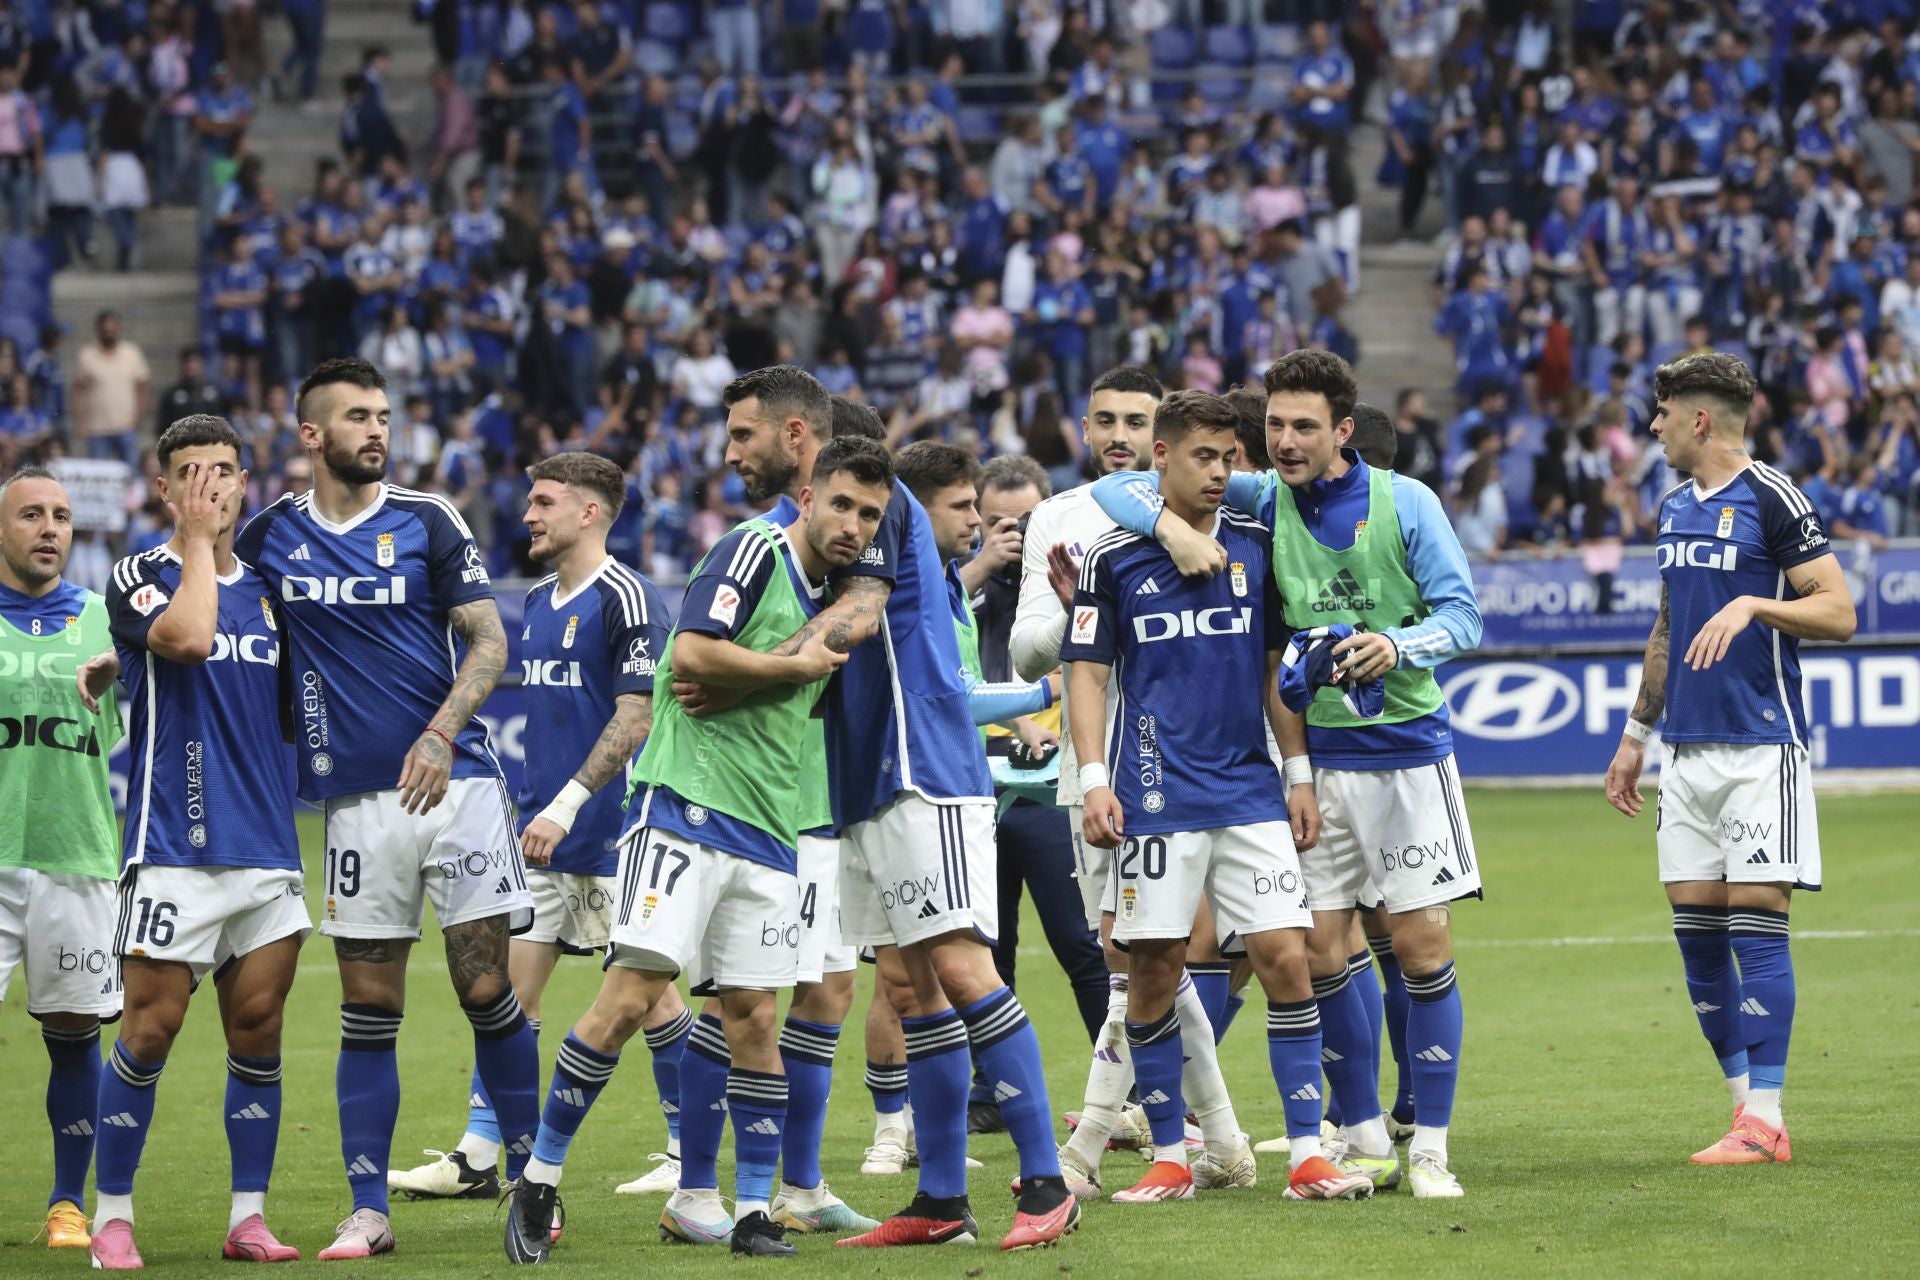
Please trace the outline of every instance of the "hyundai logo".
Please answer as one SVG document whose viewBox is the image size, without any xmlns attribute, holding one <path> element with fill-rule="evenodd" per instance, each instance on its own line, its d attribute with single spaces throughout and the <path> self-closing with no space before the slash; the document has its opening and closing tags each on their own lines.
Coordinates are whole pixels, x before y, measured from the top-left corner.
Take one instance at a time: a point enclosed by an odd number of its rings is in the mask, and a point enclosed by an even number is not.
<svg viewBox="0 0 1920 1280">
<path fill-rule="evenodd" d="M 1555 670 L 1532 663 L 1494 662 L 1474 665 L 1446 682 L 1443 689 L 1455 727 L 1474 736 L 1497 741 L 1525 740 L 1545 736 L 1564 726 L 1578 711 L 1580 692 L 1572 680 Z"/>
</svg>

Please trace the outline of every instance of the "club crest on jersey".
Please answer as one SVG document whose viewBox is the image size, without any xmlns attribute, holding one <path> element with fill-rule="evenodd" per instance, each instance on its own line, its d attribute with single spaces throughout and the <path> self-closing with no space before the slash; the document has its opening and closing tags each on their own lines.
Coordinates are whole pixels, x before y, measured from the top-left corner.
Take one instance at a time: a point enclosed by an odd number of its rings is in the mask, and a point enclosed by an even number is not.
<svg viewBox="0 0 1920 1280">
<path fill-rule="evenodd" d="M 393 533 L 381 533 L 376 540 L 376 563 L 378 567 L 387 568 L 393 567 L 396 561 L 395 539 Z"/>
<path fill-rule="evenodd" d="M 1368 523 L 1366 519 L 1361 519 L 1355 522 L 1354 533 L 1355 540 L 1357 541 L 1365 531 Z"/>
<path fill-rule="evenodd" d="M 277 630 L 277 623 L 268 597 L 262 596 L 259 601 L 265 624 L 270 630 Z"/>
<path fill-rule="evenodd" d="M 1142 799 L 1143 806 L 1148 813 L 1160 813 L 1164 807 L 1164 798 L 1162 792 L 1155 790 L 1146 791 Z"/>
<path fill-rule="evenodd" d="M 1075 608 L 1071 636 L 1071 640 L 1077 644 L 1085 644 L 1094 642 L 1097 632 L 1098 609 L 1090 606 Z"/>
<path fill-rule="evenodd" d="M 1723 506 L 1720 513 L 1715 537 L 1724 538 L 1730 537 L 1733 531 L 1735 518 L 1735 508 L 1731 506 Z"/>
<path fill-rule="evenodd" d="M 643 929 L 650 927 L 658 906 L 658 895 L 649 894 L 644 898 L 640 908 L 638 919 L 639 927 Z"/>
<path fill-rule="evenodd" d="M 576 635 L 579 619 L 579 615 L 570 615 L 562 639 L 562 649 L 571 649 Z"/>
<path fill-rule="evenodd" d="M 1236 597 L 1243 597 L 1247 594 L 1248 584 L 1244 562 L 1233 562 L 1230 566 L 1230 579 L 1233 592 Z"/>
<path fill-rule="evenodd" d="M 1121 899 L 1121 919 L 1130 922 L 1135 919 L 1137 902 L 1137 890 L 1132 885 L 1122 888 Z"/>
<path fill-rule="evenodd" d="M 686 819 L 690 825 L 698 826 L 703 825 L 709 820 L 709 809 L 696 804 L 688 804 L 685 810 Z"/>
</svg>

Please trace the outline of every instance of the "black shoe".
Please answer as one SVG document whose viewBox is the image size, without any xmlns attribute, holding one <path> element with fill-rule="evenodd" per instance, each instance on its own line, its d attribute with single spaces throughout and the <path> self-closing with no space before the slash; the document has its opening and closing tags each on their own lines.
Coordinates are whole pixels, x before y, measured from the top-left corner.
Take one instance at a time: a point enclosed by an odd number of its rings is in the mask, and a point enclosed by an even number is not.
<svg viewBox="0 0 1920 1280">
<path fill-rule="evenodd" d="M 535 1265 L 548 1261 L 557 1201 L 556 1187 L 522 1179 L 512 1183 L 506 1196 L 508 1211 L 505 1232 L 505 1249 L 509 1262 L 516 1265 Z"/>
<path fill-rule="evenodd" d="M 1007 1130 L 998 1102 L 982 1101 L 969 1103 L 967 1131 L 970 1135 L 999 1133 Z"/>
<path fill-rule="evenodd" d="M 797 1255 L 797 1249 L 786 1239 L 786 1228 L 772 1220 L 766 1213 L 756 1211 L 736 1221 L 733 1229 L 730 1249 L 733 1256 L 766 1257 L 792 1257 Z"/>
</svg>

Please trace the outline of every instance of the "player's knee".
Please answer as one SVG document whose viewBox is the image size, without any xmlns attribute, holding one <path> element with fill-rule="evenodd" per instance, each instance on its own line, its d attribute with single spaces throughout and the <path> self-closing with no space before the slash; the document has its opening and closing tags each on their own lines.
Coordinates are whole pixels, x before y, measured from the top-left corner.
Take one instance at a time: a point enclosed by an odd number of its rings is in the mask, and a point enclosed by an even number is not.
<svg viewBox="0 0 1920 1280">
<path fill-rule="evenodd" d="M 1004 985 L 994 965 L 990 949 L 973 937 L 957 937 L 945 940 L 929 949 L 933 966 L 941 991 L 956 1008 L 970 1005 Z"/>
<path fill-rule="evenodd" d="M 95 1014 L 62 1012 L 45 1014 L 40 1019 L 41 1025 L 45 1028 L 61 1032 L 74 1033 L 86 1033 L 97 1029 L 100 1025 L 100 1020 Z"/>
<path fill-rule="evenodd" d="M 1299 944 L 1302 960 L 1312 977 L 1331 977 L 1347 970 L 1350 952 L 1345 931 L 1331 928 L 1318 928 L 1309 931 Z"/>
<path fill-rule="evenodd" d="M 737 1058 L 772 1045 L 778 1039 L 778 1001 L 771 992 L 733 992 L 723 999 L 723 1027 L 730 1047 Z"/>
<path fill-rule="evenodd" d="M 1418 978 L 1436 972 L 1452 960 L 1449 918 L 1446 909 L 1441 907 L 1411 913 L 1396 924 L 1393 940 L 1393 952 L 1407 978 Z"/>
<path fill-rule="evenodd" d="M 182 1024 L 184 1011 L 177 1014 L 170 1010 L 150 1006 L 137 1016 L 131 1009 L 124 1013 L 117 1037 L 136 1060 L 148 1063 L 162 1062 L 167 1058 Z"/>
</svg>

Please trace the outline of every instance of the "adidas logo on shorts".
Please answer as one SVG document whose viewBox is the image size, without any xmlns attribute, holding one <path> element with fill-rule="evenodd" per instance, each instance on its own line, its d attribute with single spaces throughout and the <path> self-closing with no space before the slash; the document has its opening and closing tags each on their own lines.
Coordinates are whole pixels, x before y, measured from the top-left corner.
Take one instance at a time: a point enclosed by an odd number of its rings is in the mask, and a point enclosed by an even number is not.
<svg viewBox="0 0 1920 1280">
<path fill-rule="evenodd" d="M 1322 1096 L 1314 1084 L 1308 1083 L 1299 1090 L 1289 1095 L 1289 1099 L 1297 1101 L 1319 1101 Z"/>
<path fill-rule="evenodd" d="M 1436 1044 L 1415 1054 L 1418 1059 L 1432 1063 L 1443 1063 L 1453 1061 L 1453 1056 L 1442 1047 Z"/>
<path fill-rule="evenodd" d="M 1436 886 L 1453 881 L 1457 879 L 1450 869 L 1443 867 L 1435 877 L 1431 883 Z"/>
<path fill-rule="evenodd" d="M 255 1102 L 230 1115 L 230 1119 L 243 1120 L 258 1120 L 271 1118 L 271 1113 L 260 1104 Z"/>
<path fill-rule="evenodd" d="M 1759 849 L 1751 856 L 1746 860 L 1748 865 L 1769 865 L 1770 861 L 1764 849 Z"/>
<path fill-rule="evenodd" d="M 915 919 L 930 919 L 936 917 L 939 913 L 931 898 L 925 900 Z"/>
<path fill-rule="evenodd" d="M 497 894 L 508 894 L 513 892 L 513 887 L 509 877 L 503 876 L 500 880 L 494 892 Z"/>
<path fill-rule="evenodd" d="M 769 1117 L 763 1117 L 747 1127 L 747 1131 L 756 1134 L 766 1136 L 778 1136 L 781 1132 L 779 1126 Z"/>
</svg>

